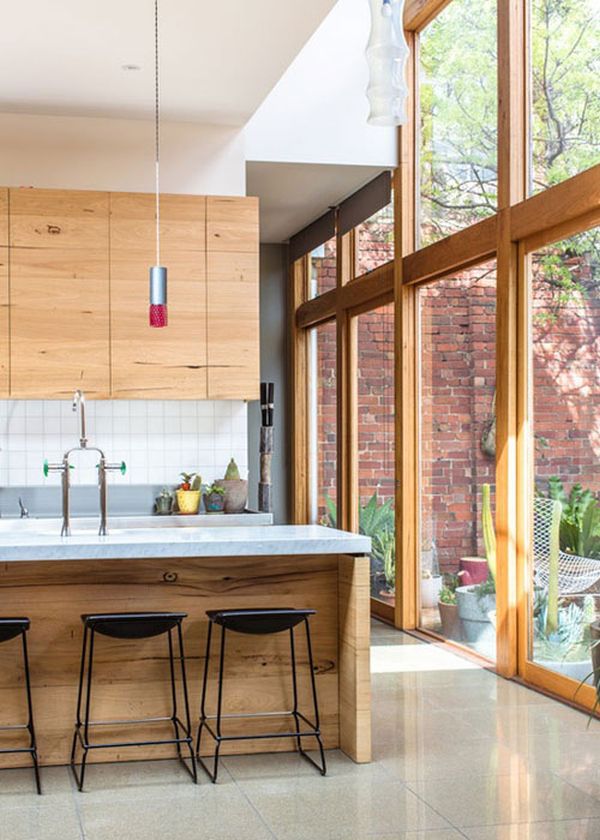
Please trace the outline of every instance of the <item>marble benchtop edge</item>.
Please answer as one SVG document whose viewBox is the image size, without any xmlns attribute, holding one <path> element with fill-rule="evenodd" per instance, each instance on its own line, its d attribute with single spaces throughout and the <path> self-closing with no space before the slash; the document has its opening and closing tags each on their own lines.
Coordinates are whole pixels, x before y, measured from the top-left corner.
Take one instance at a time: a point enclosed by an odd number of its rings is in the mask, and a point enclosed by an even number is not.
<svg viewBox="0 0 600 840">
<path fill-rule="evenodd" d="M 367 537 L 316 525 L 276 526 L 270 525 L 220 529 L 216 528 L 204 529 L 199 533 L 196 529 L 170 529 L 139 532 L 126 532 L 102 537 L 74 532 L 72 536 L 63 538 L 52 534 L 0 534 L 0 562 L 91 560 L 116 559 L 185 558 L 241 557 L 282 556 L 332 554 L 364 555 L 370 552 L 371 540 Z"/>
</svg>

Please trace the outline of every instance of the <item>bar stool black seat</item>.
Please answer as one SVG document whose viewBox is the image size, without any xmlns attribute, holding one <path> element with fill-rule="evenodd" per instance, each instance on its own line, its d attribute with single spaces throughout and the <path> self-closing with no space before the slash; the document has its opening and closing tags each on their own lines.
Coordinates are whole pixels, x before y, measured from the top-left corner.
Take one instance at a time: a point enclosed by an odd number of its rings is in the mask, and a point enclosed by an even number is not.
<svg viewBox="0 0 600 840">
<path fill-rule="evenodd" d="M 196 783 L 197 773 L 193 744 L 182 633 L 182 623 L 188 614 L 181 612 L 129 612 L 127 613 L 93 614 L 81 616 L 84 628 L 75 729 L 73 739 L 70 764 L 79 790 L 83 789 L 88 751 L 96 749 L 172 744 L 176 746 L 177 756 Z M 122 640 L 145 639 L 165 634 L 168 638 L 172 709 L 172 715 L 130 720 L 90 721 L 94 646 L 96 634 Z M 90 729 L 94 727 L 162 723 L 170 723 L 173 727 L 175 737 L 139 741 L 91 742 Z M 184 721 L 179 717 L 175 676 L 175 658 L 179 659 L 182 683 Z M 83 749 L 81 769 L 78 774 L 76 760 L 77 744 Z M 191 766 L 187 765 L 181 751 L 182 744 L 189 750 Z M 176 630 L 179 654 L 175 657 L 172 633 Z M 82 720 L 82 709 L 85 684 L 85 706 Z"/>
<path fill-rule="evenodd" d="M 221 744 L 226 741 L 264 739 L 290 737 L 295 739 L 299 753 L 325 776 L 326 764 L 320 729 L 318 706 L 310 632 L 308 618 L 316 613 L 311 609 L 275 608 L 265 609 L 211 610 L 206 613 L 209 620 L 201 701 L 200 722 L 196 745 L 196 758 L 213 783 L 217 782 L 219 755 Z M 228 631 L 253 635 L 266 635 L 289 631 L 292 677 L 293 707 L 290 711 L 240 714 L 222 714 L 226 633 Z M 298 691 L 294 629 L 303 622 L 305 628 L 315 722 L 310 721 L 298 708 Z M 291 717 L 294 721 L 294 730 L 289 732 L 276 732 L 240 735 L 222 735 L 222 719 L 251 718 L 257 717 Z M 206 715 L 206 699 L 213 624 L 221 626 L 221 637 L 217 694 L 217 710 L 215 715 Z M 201 738 L 205 728 L 215 742 L 214 764 L 212 772 L 200 755 Z M 317 740 L 321 760 L 320 764 L 306 753 L 302 745 L 302 738 L 313 737 Z M 301 722 L 308 727 L 301 731 Z M 215 729 L 209 724 L 215 720 Z"/>
<path fill-rule="evenodd" d="M 26 618 L 0 618 L 0 643 L 8 642 L 20 636 L 22 641 L 22 651 L 25 679 L 25 686 L 28 717 L 27 723 L 21 724 L 0 726 L 0 731 L 21 731 L 26 730 L 29 734 L 29 746 L 17 748 L 0 748 L 0 754 L 30 753 L 33 763 L 36 786 L 38 794 L 42 793 L 41 787 L 32 704 L 29 665 L 26 634 L 30 626 L 30 620 Z"/>
</svg>

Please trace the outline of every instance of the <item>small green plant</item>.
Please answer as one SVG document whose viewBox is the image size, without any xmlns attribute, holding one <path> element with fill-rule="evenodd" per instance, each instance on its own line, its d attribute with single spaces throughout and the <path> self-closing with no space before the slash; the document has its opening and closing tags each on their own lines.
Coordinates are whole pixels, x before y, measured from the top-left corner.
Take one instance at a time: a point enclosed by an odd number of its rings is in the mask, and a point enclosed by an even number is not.
<svg viewBox="0 0 600 840">
<path fill-rule="evenodd" d="M 438 599 L 441 603 L 452 605 L 456 605 L 457 601 L 456 591 L 447 586 L 443 586 L 440 591 Z"/>
<path fill-rule="evenodd" d="M 218 482 L 215 481 L 210 485 L 206 489 L 206 495 L 209 496 L 215 494 L 219 495 L 224 496 L 226 492 L 225 488 L 221 486 Z"/>
<path fill-rule="evenodd" d="M 548 621 L 548 612 L 551 606 L 549 592 L 537 590 L 534 603 L 534 649 L 536 658 L 549 661 L 580 662 L 588 657 L 592 646 L 590 638 L 589 625 L 595 614 L 593 596 L 585 595 L 582 607 L 573 602 L 560 605 L 557 610 L 555 626 L 553 621 Z"/>
<path fill-rule="evenodd" d="M 578 483 L 574 484 L 568 494 L 565 489 L 562 481 L 556 476 L 551 476 L 548 482 L 548 487 L 547 498 L 560 503 L 562 510 L 560 522 L 560 549 L 564 552 L 584 557 L 600 559 L 600 507 L 595 496 L 589 489 L 585 489 Z"/>
<path fill-rule="evenodd" d="M 392 499 L 380 503 L 376 492 L 374 493 L 365 505 L 359 506 L 359 533 L 372 538 L 372 555 L 382 571 L 388 588 L 393 589 L 395 585 L 395 515 Z M 324 524 L 334 528 L 337 527 L 337 504 L 326 493 L 325 498 L 327 514 L 323 521 Z"/>
<path fill-rule="evenodd" d="M 226 471 L 224 478 L 224 480 L 240 480 L 240 474 L 239 469 L 236 462 L 234 458 L 231 458 Z"/>
<path fill-rule="evenodd" d="M 180 474 L 182 481 L 178 489 L 185 490 L 199 491 L 201 489 L 202 481 L 201 477 L 198 473 L 192 472 L 191 473 L 183 472 Z"/>
</svg>

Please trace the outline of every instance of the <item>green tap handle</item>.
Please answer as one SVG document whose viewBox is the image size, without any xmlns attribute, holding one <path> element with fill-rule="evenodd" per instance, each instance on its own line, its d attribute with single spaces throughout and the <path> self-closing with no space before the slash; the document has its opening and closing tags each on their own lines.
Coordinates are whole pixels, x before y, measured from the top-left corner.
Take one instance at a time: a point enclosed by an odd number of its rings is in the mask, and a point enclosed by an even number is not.
<svg viewBox="0 0 600 840">
<path fill-rule="evenodd" d="M 127 467 L 125 462 L 123 461 L 122 460 L 120 467 L 120 471 L 123 476 L 125 475 L 127 471 Z"/>
<path fill-rule="evenodd" d="M 43 465 L 43 473 L 45 477 L 48 477 L 49 473 L 51 469 L 58 469 L 58 467 L 51 467 L 47 459 L 45 459 Z M 69 468 L 70 470 L 74 470 L 75 469 L 74 465 L 69 464 Z M 61 470 L 62 468 L 62 464 L 60 468 Z"/>
</svg>

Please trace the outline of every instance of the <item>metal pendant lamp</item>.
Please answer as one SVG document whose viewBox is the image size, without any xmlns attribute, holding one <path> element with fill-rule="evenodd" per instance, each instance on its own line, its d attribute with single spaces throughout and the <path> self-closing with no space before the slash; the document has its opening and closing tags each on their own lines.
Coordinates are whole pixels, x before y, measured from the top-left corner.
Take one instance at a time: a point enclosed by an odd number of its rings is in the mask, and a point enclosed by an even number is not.
<svg viewBox="0 0 600 840">
<path fill-rule="evenodd" d="M 367 95 L 370 105 L 369 124 L 377 126 L 397 126 L 407 123 L 406 104 L 409 92 L 405 77 L 406 64 L 409 54 L 409 49 L 404 33 L 403 20 L 404 0 L 368 0 L 371 12 L 371 30 L 366 52 L 366 56 L 369 69 L 369 80 Z"/>
<path fill-rule="evenodd" d="M 159 21 L 158 0 L 155 0 L 155 136 L 155 210 L 156 232 L 156 264 L 149 269 L 149 327 L 158 328 L 166 327 L 168 323 L 167 300 L 167 268 L 160 265 L 160 125 L 159 96 L 160 92 L 159 83 Z"/>
</svg>

